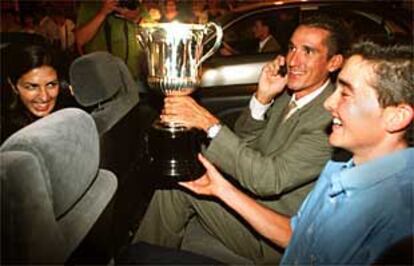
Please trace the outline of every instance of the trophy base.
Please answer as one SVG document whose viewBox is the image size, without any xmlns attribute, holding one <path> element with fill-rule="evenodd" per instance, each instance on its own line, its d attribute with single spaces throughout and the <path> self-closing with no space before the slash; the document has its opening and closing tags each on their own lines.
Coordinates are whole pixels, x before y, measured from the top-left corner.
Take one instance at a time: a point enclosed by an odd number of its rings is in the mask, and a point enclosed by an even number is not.
<svg viewBox="0 0 414 266">
<path fill-rule="evenodd" d="M 205 173 L 205 169 L 198 160 L 197 156 L 201 149 L 202 132 L 195 129 L 190 129 L 177 125 L 164 124 L 157 120 L 153 125 L 148 136 L 148 149 L 151 159 L 151 164 L 156 171 L 163 176 L 165 176 L 174 181 L 184 181 L 193 180 L 198 178 Z"/>
</svg>

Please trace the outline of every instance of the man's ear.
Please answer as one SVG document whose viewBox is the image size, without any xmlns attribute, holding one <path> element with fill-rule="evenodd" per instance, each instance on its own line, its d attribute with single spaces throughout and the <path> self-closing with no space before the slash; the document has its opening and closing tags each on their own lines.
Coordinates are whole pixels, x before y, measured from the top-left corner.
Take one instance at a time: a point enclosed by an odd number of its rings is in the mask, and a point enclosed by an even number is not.
<svg viewBox="0 0 414 266">
<path fill-rule="evenodd" d="M 19 94 L 18 90 L 17 89 L 13 83 L 11 81 L 9 77 L 8 76 L 7 81 L 15 94 Z"/>
<path fill-rule="evenodd" d="M 333 56 L 329 59 L 328 68 L 329 72 L 333 72 L 337 70 L 342 67 L 344 61 L 344 57 L 340 54 L 337 54 Z"/>
<path fill-rule="evenodd" d="M 392 132 L 396 132 L 401 131 L 405 129 L 412 123 L 413 123 L 414 117 L 414 107 L 407 104 L 403 103 L 396 106 L 390 106 L 385 109 L 384 117 L 385 119 L 385 123 L 387 131 Z"/>
</svg>

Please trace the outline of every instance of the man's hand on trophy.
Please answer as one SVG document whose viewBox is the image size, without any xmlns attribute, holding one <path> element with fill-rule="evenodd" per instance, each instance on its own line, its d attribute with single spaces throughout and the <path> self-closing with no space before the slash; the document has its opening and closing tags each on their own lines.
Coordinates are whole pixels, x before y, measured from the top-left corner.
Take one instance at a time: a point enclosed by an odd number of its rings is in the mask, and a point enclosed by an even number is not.
<svg viewBox="0 0 414 266">
<path fill-rule="evenodd" d="M 194 99 L 189 96 L 168 96 L 164 98 L 164 108 L 160 117 L 162 122 L 174 123 L 178 123 L 183 125 L 188 128 L 197 128 L 206 132 L 207 132 L 208 128 L 215 124 L 219 123 L 218 119 L 204 108 L 197 103 Z"/>
</svg>

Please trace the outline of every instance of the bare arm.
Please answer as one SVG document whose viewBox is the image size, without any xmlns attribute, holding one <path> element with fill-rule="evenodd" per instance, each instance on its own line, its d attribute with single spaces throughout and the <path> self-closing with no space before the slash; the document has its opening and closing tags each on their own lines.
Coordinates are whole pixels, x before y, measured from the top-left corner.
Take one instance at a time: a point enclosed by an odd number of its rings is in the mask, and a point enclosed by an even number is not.
<svg viewBox="0 0 414 266">
<path fill-rule="evenodd" d="M 194 181 L 184 182 L 180 182 L 181 185 L 198 194 L 214 196 L 222 200 L 227 205 L 238 213 L 242 217 L 259 233 L 276 244 L 284 248 L 288 245 L 292 235 L 292 230 L 290 224 L 290 218 L 282 215 L 258 203 L 235 187 L 223 177 L 211 163 L 200 154 L 199 158 L 208 172 L 200 178 Z"/>
<path fill-rule="evenodd" d="M 102 24 L 105 20 L 108 14 L 109 14 L 115 10 L 117 4 L 117 0 L 106 0 L 102 2 L 102 7 L 90 21 L 75 30 L 75 35 L 77 48 L 79 52 L 82 52 L 84 45 L 90 41 L 96 34 Z"/>
</svg>

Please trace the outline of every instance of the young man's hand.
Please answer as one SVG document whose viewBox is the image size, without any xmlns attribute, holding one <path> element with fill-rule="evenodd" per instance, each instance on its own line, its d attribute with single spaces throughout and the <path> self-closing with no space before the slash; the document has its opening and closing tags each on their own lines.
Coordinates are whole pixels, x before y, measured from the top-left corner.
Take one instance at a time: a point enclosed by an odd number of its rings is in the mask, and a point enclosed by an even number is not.
<svg viewBox="0 0 414 266">
<path fill-rule="evenodd" d="M 199 154 L 198 157 L 200 161 L 206 169 L 207 171 L 205 174 L 196 180 L 192 181 L 183 182 L 179 182 L 180 185 L 192 191 L 197 194 L 204 195 L 220 197 L 220 193 L 226 193 L 226 190 L 232 187 L 231 183 L 226 180 L 219 172 L 203 155 Z"/>
</svg>

